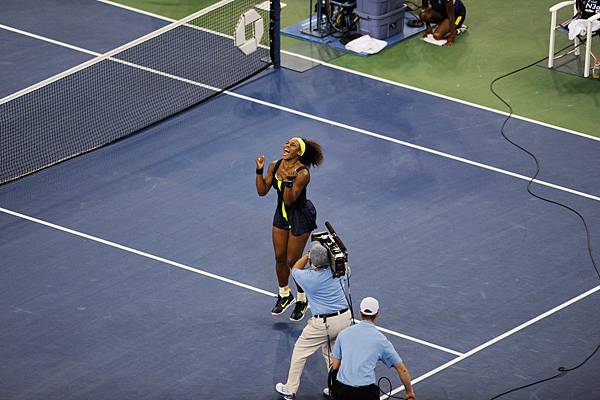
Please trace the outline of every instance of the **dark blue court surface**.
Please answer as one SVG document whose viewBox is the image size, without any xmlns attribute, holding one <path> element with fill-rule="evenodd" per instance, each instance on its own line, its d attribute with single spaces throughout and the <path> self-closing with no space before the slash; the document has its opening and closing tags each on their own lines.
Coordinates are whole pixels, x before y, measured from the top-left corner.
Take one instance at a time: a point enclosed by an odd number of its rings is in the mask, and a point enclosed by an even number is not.
<svg viewBox="0 0 600 400">
<path fill-rule="evenodd" d="M 3 0 L 0 16 L 0 23 L 35 34 L 46 37 L 90 50 L 103 53 L 113 49 L 166 25 L 165 21 L 122 9 L 110 6 L 97 1 L 87 0 Z M 54 56 L 59 59 L 59 53 Z"/>
<path fill-rule="evenodd" d="M 500 138 L 501 115 L 321 66 L 305 73 L 274 69 L 233 91 L 253 99 L 222 95 L 121 141 L 0 187 L 0 360 L 0 399 L 278 399 L 273 385 L 285 380 L 293 345 L 304 325 L 269 315 L 277 288 L 270 231 L 275 195 L 259 198 L 254 187 L 254 158 L 263 153 L 269 161 L 280 157 L 283 142 L 297 134 L 318 141 L 324 147 L 325 163 L 312 171 L 308 194 L 317 207 L 319 228 L 330 219 L 350 250 L 353 300 L 372 294 L 381 301 L 380 326 L 392 331 L 387 335 L 406 362 L 414 380 L 418 399 L 488 399 L 501 392 L 554 374 L 559 366 L 574 367 L 594 349 L 600 337 L 598 278 L 587 254 L 583 225 L 571 212 L 530 197 L 524 180 L 509 174 L 531 175 L 532 162 Z M 599 141 L 512 119 L 506 131 L 538 156 L 543 167 L 539 179 L 560 187 L 534 185 L 535 191 L 576 208 L 585 216 L 594 235 L 600 228 Z M 78 31 L 76 18 L 49 22 L 40 13 L 20 11 L 15 1 L 0 18 L 6 24 L 98 51 L 105 51 L 152 30 L 163 22 L 98 2 L 78 1 L 71 12 L 95 13 L 103 22 Z M 27 69 L 38 52 L 0 53 L 0 62 L 23 63 L 22 74 L 0 84 L 2 96 L 52 75 L 90 57 L 82 53 L 1 30 L 18 47 L 38 46 L 58 57 L 45 68 Z M 562 378 L 503 397 L 507 399 L 600 399 L 599 357 Z M 325 380 L 324 362 L 317 353 L 307 364 L 297 399 L 320 399 Z M 96 43 L 113 20 L 123 40 L 110 35 L 104 43 Z M 382 366 L 377 374 L 389 376 L 397 389 L 400 380 Z M 402 140 L 425 148 L 409 147 Z"/>
<path fill-rule="evenodd" d="M 0 54 L 2 54 L 2 78 L 0 86 L 0 99 L 13 93 L 59 73 L 66 69 L 79 64 L 92 58 L 92 56 L 57 46 L 7 30 L 0 29 Z"/>
</svg>

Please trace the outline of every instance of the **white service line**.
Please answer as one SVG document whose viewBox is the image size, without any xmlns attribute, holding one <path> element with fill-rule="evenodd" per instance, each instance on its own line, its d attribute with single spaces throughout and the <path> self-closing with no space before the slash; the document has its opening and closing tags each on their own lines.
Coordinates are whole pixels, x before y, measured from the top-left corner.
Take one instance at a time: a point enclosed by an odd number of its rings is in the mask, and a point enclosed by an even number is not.
<svg viewBox="0 0 600 400">
<path fill-rule="evenodd" d="M 377 329 L 385 333 L 405 339 L 411 341 L 435 348 L 439 350 L 453 354 L 457 356 L 461 356 L 465 354 L 463 353 L 452 350 L 442 346 L 436 345 L 408 335 L 401 334 L 397 332 L 384 328 L 377 326 Z M 355 319 L 355 323 L 360 321 Z"/>
<path fill-rule="evenodd" d="M 600 291 L 600 285 L 595 287 L 573 298 L 520 325 L 504 333 L 450 361 L 410 381 L 415 384 L 424 380 L 477 353 L 506 338 L 563 309 L 599 291 Z M 405 388 L 402 386 L 391 391 L 392 396 Z M 381 396 L 379 400 L 386 400 L 389 396 Z"/>
<path fill-rule="evenodd" d="M 190 84 L 208 89 L 215 92 L 219 92 L 221 89 L 184 78 L 147 67 L 112 57 L 105 58 L 104 54 L 85 49 L 38 35 L 2 24 L 0 24 L 0 29 L 6 29 L 17 33 L 57 45 L 63 46 L 74 50 L 81 51 L 97 57 L 102 56 L 103 59 L 106 59 L 138 69 L 153 73 Z M 73 68 L 79 68 L 82 64 L 80 65 Z M 95 59 L 89 60 L 94 61 Z M 48 79 L 54 78 L 52 77 Z"/>
<path fill-rule="evenodd" d="M 32 92 L 75 73 L 92 66 L 115 55 L 123 51 L 141 44 L 167 32 L 175 29 L 181 26 L 226 4 L 233 2 L 235 0 L 221 0 L 216 3 L 184 18 L 162 27 L 143 36 L 133 40 L 105 53 L 71 68 L 61 73 L 23 89 L 10 95 L 0 99 L 0 105 L 11 101 L 28 93 Z M 59 44 L 60 42 L 51 39 L 53 44 Z M 69 48 L 74 48 L 75 46 L 69 45 Z M 35 35 L 39 38 L 42 36 Z"/>
<path fill-rule="evenodd" d="M 33 217 L 15 211 L 0 207 L 0 212 L 63 232 L 99 243 L 111 247 L 179 268 L 243 288 L 271 297 L 277 297 L 277 294 L 225 277 L 195 268 L 191 266 L 174 261 L 142 251 L 107 240 L 68 228 Z M 439 350 L 455 355 L 461 355 L 462 353 L 419 339 L 380 327 L 376 327 L 381 331 Z"/>
<path fill-rule="evenodd" d="M 9 31 L 26 36 L 43 41 L 56 45 L 68 48 L 76 51 L 85 53 L 89 55 L 98 56 L 102 54 L 100 53 L 86 49 L 66 43 L 62 42 L 46 37 L 42 36 L 29 32 L 25 31 L 9 26 L 0 23 L 0 29 L 8 30 Z"/>
<path fill-rule="evenodd" d="M 447 153 L 390 137 L 381 134 L 328 119 L 262 100 L 229 91 L 222 92 L 227 95 L 296 115 L 365 135 L 397 144 L 470 165 L 523 180 L 528 182 L 532 178 L 527 176 L 510 171 L 474 161 Z M 135 64 L 110 57 L 115 52 L 112 51 L 101 55 L 102 59 L 107 59 L 151 72 L 190 84 L 216 91 L 221 90 L 201 83 Z M 600 202 L 600 197 L 541 180 L 535 178 L 534 182 L 540 185 L 548 187 Z M 63 45 L 68 48 L 77 49 L 74 46 L 50 39 L 21 30 L 4 25 L 0 25 L 0 28 L 9 28 L 13 31 L 58 45 Z M 101 57 L 98 57 L 72 68 L 71 70 L 80 70 L 82 65 L 97 61 Z M 95 54 L 89 50 L 81 49 L 88 54 Z M 55 77 L 51 77 L 41 83 L 48 81 L 52 81 Z M 26 88 L 20 92 L 27 92 L 31 88 Z M 4 99 L 13 98 L 12 94 Z"/>
<path fill-rule="evenodd" d="M 508 116 L 508 112 L 484 106 L 456 98 L 419 88 L 369 74 L 328 63 L 321 60 L 316 59 L 303 55 L 284 50 L 280 52 L 301 58 L 327 67 L 381 82 L 426 94 L 465 105 L 503 115 Z M 510 118 L 516 118 L 531 123 L 561 131 L 597 141 L 600 141 L 600 137 L 592 136 L 584 133 L 525 117 L 513 113 Z M 166 21 L 173 22 L 176 20 L 157 14 L 121 4 L 108 0 L 96 0 L 102 3 Z"/>
</svg>

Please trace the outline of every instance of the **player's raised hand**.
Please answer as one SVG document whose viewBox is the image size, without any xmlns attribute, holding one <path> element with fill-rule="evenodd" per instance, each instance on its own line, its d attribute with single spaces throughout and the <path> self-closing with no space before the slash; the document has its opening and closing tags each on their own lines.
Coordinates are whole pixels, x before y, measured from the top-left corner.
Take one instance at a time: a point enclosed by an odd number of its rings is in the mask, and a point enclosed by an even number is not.
<svg viewBox="0 0 600 400">
<path fill-rule="evenodd" d="M 264 155 L 259 155 L 256 159 L 256 167 L 257 169 L 261 169 L 263 168 L 265 163 L 265 159 Z"/>
</svg>

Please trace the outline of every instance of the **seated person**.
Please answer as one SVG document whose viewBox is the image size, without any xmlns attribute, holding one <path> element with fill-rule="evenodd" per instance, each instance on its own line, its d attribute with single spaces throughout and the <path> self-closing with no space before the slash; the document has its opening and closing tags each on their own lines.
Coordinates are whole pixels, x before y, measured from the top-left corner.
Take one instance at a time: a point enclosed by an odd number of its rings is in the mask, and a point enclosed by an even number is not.
<svg viewBox="0 0 600 400">
<path fill-rule="evenodd" d="M 576 0 L 576 8 L 577 12 L 574 17 L 570 20 L 560 24 L 564 28 L 568 29 L 569 40 L 573 40 L 577 36 L 585 36 L 587 28 L 587 19 L 600 12 L 600 0 Z M 594 32 L 600 30 L 600 21 L 597 20 L 592 22 L 591 30 Z"/>
<path fill-rule="evenodd" d="M 574 18 L 579 18 L 586 19 L 600 12 L 600 1 L 596 0 L 577 0 L 576 5 L 577 13 Z"/>
<path fill-rule="evenodd" d="M 454 44 L 457 30 L 463 25 L 466 15 L 466 8 L 461 0 L 422 0 L 422 10 L 420 14 L 420 19 L 426 23 L 426 29 L 423 36 L 433 33 L 434 40 L 447 40 L 446 46 L 450 46 Z M 435 23 L 437 26 L 434 32 L 432 29 L 430 23 Z"/>
</svg>

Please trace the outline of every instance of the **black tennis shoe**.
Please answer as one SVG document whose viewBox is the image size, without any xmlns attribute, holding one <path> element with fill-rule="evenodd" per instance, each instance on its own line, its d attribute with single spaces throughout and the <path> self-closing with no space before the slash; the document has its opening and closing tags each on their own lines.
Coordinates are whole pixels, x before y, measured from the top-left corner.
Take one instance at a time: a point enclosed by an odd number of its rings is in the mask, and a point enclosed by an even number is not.
<svg viewBox="0 0 600 400">
<path fill-rule="evenodd" d="M 281 314 L 293 304 L 295 300 L 293 295 L 290 293 L 288 296 L 282 297 L 278 295 L 276 303 L 271 312 L 273 316 L 274 315 L 279 315 Z"/>
<path fill-rule="evenodd" d="M 306 302 L 300 301 L 296 301 L 296 304 L 294 309 L 291 314 L 289 319 L 292 321 L 301 321 L 304 317 L 309 304 Z"/>
<path fill-rule="evenodd" d="M 411 19 L 406 22 L 407 26 L 411 27 L 412 28 L 419 28 L 424 26 L 426 24 L 420 19 Z"/>
</svg>

